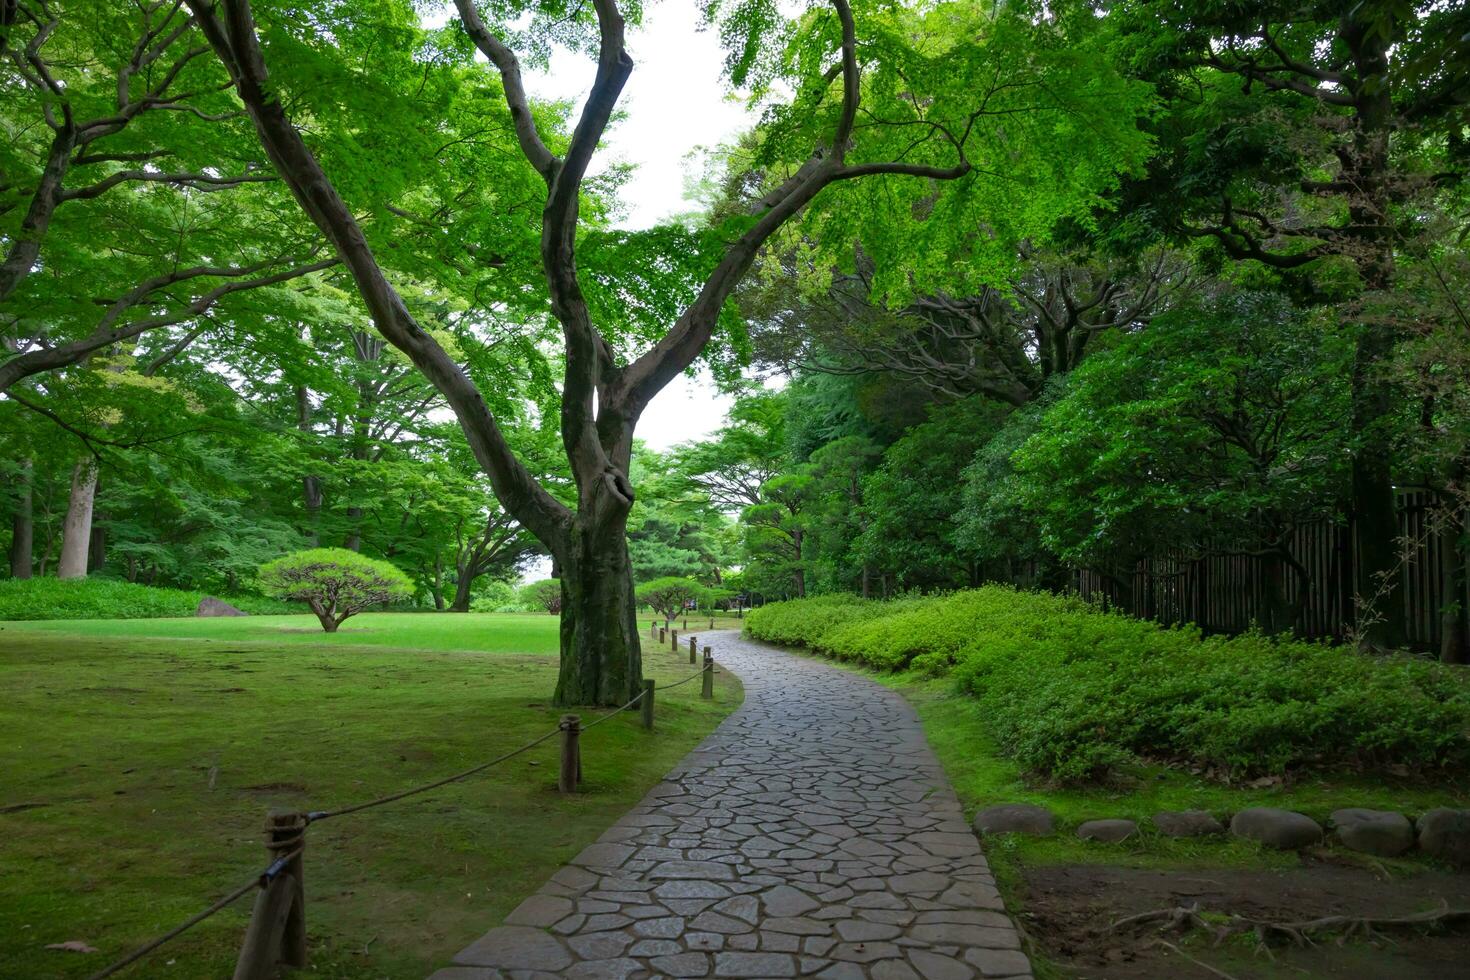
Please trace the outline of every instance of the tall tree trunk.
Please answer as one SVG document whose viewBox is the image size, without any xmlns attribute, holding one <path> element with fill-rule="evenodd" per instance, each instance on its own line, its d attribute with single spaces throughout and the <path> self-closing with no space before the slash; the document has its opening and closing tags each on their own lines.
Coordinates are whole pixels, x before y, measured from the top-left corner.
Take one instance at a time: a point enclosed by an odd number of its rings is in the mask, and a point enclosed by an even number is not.
<svg viewBox="0 0 1470 980">
<path fill-rule="evenodd" d="M 568 548 L 563 548 L 559 568 L 562 590 L 560 659 L 561 667 L 554 699 L 557 705 L 621 705 L 632 699 L 642 689 L 641 650 L 631 565 L 626 536 L 627 508 L 609 509 L 594 517 L 596 508 L 584 508 L 573 521 Z"/>
<path fill-rule="evenodd" d="M 20 487 L 12 520 L 12 539 L 9 557 L 11 577 L 15 579 L 29 579 L 32 575 L 34 536 L 33 497 L 32 483 L 33 479 L 33 465 L 30 459 L 21 460 L 19 479 Z"/>
<path fill-rule="evenodd" d="M 94 512 L 88 558 L 88 573 L 99 571 L 104 567 L 106 559 L 106 515 Z"/>
<path fill-rule="evenodd" d="M 1357 524 L 1358 592 L 1365 605 L 1360 611 L 1360 631 L 1363 641 L 1375 648 L 1402 647 L 1407 639 L 1398 550 L 1399 524 L 1392 475 L 1392 449 L 1386 423 L 1393 411 L 1395 397 L 1382 373 L 1396 345 L 1395 326 L 1367 308 L 1360 310 L 1359 334 L 1352 372 L 1352 430 L 1358 444 L 1351 466 L 1353 509 Z M 1375 10 L 1364 8 L 1346 16 L 1342 33 L 1355 64 L 1357 79 L 1355 128 L 1346 179 L 1355 188 L 1348 196 L 1349 225 L 1362 293 L 1358 302 L 1368 308 L 1387 295 L 1395 280 L 1393 233 L 1387 189 L 1389 138 L 1394 118 L 1387 59 L 1395 30 L 1384 30 Z"/>
<path fill-rule="evenodd" d="M 62 579 L 86 578 L 98 472 L 96 461 L 90 457 L 78 461 L 73 471 L 67 511 L 63 525 L 62 549 L 58 565 L 58 577 Z"/>
<path fill-rule="evenodd" d="M 449 610 L 453 612 L 468 612 L 470 608 L 471 596 L 471 590 L 474 580 L 474 576 L 470 575 L 467 569 L 462 569 L 458 572 L 454 598 Z"/>
</svg>

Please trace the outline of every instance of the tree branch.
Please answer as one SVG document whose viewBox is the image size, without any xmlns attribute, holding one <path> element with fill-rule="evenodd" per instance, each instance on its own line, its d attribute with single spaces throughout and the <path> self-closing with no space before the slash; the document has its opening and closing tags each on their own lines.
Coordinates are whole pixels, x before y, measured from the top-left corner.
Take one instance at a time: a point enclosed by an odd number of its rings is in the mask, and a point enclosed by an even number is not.
<svg viewBox="0 0 1470 980">
<path fill-rule="evenodd" d="M 229 72 L 269 157 L 303 208 L 331 242 L 352 277 L 379 333 L 408 355 L 451 405 L 501 504 L 554 551 L 565 547 L 572 514 L 547 492 L 516 457 L 480 393 L 459 366 L 415 320 L 398 293 L 389 284 L 357 222 L 267 84 L 268 76 L 248 0 L 187 0 L 203 32 Z M 224 11 L 223 21 L 215 11 L 220 5 Z"/>
</svg>

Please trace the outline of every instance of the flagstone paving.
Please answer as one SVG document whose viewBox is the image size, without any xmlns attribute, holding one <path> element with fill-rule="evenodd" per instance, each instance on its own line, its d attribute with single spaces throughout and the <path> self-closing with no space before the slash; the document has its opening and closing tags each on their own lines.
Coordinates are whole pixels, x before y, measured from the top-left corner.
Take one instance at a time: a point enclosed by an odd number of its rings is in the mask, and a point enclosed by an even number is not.
<svg viewBox="0 0 1470 980">
<path fill-rule="evenodd" d="M 465 949 L 430 980 L 486 980 L 490 978 L 817 977 L 833 980 L 948 980 L 1030 976 L 1030 968 L 980 849 L 911 709 L 898 694 L 859 676 L 725 633 L 707 634 L 718 664 L 735 672 L 744 683 L 745 703 L 625 816 L 494 928 Z"/>
</svg>

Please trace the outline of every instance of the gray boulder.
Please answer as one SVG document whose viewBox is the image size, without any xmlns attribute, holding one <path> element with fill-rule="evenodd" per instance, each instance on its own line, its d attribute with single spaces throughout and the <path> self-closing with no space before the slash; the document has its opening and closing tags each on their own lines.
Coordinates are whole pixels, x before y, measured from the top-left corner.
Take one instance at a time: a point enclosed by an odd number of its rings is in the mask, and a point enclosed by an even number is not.
<svg viewBox="0 0 1470 980">
<path fill-rule="evenodd" d="M 1400 813 L 1359 808 L 1346 808 L 1333 811 L 1328 820 L 1343 845 L 1353 850 L 1384 857 L 1396 856 L 1410 849 L 1415 843 L 1414 829 L 1407 818 Z"/>
<path fill-rule="evenodd" d="M 1019 803 L 993 806 L 978 812 L 974 819 L 974 829 L 981 834 L 1018 833 L 1040 836 L 1048 835 L 1054 832 L 1055 820 L 1051 812 L 1045 808 L 1030 804 Z"/>
<path fill-rule="evenodd" d="M 1137 834 L 1139 826 L 1131 819 L 1100 819 L 1085 822 L 1079 826 L 1076 833 L 1080 839 L 1097 841 L 1107 843 L 1119 843 Z"/>
<path fill-rule="evenodd" d="M 1224 833 L 1225 827 L 1208 811 L 1197 810 L 1187 811 L 1168 811 L 1155 814 L 1152 819 L 1157 829 L 1166 837 L 1183 838 L 1214 835 Z"/>
<path fill-rule="evenodd" d="M 1230 830 L 1234 836 L 1256 841 L 1270 847 L 1286 850 L 1303 848 L 1321 842 L 1324 830 L 1312 819 L 1301 813 L 1268 807 L 1256 807 L 1240 811 L 1231 819 Z"/>
<path fill-rule="evenodd" d="M 1419 848 L 1425 852 L 1460 868 L 1470 867 L 1470 810 L 1443 808 L 1436 808 L 1422 815 L 1417 822 Z"/>
<path fill-rule="evenodd" d="M 220 617 L 245 616 L 249 614 L 228 603 L 213 597 L 205 596 L 199 603 L 195 613 L 196 617 Z"/>
</svg>

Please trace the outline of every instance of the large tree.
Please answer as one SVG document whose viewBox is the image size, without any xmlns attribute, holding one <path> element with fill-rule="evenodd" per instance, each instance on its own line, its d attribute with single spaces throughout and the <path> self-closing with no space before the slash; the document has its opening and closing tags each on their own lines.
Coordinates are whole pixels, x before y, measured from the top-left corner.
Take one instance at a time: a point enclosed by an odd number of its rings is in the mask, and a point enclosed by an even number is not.
<svg viewBox="0 0 1470 980">
<path fill-rule="evenodd" d="M 1125 42 L 1144 72 L 1158 83 L 1168 102 L 1157 123 L 1162 149 L 1155 172 L 1133 200 L 1138 215 L 1158 216 L 1173 232 L 1209 242 L 1227 256 L 1270 270 L 1319 300 L 1331 301 L 1359 334 L 1352 371 L 1352 508 L 1356 523 L 1362 634 L 1374 646 L 1399 646 L 1406 639 L 1390 418 L 1402 393 L 1389 381 L 1388 363 L 1406 332 L 1386 307 L 1397 284 L 1403 256 L 1426 228 L 1426 201 L 1437 189 L 1462 180 L 1466 169 L 1467 73 L 1465 49 L 1470 16 L 1462 4 L 1363 2 L 1284 3 L 1279 0 L 1133 0 L 1118 7 L 1130 29 Z"/>
<path fill-rule="evenodd" d="M 580 216 L 590 164 L 633 67 L 618 0 L 578 4 L 497 4 L 489 21 L 471 0 L 455 0 L 459 26 L 494 68 L 520 154 L 542 182 L 540 259 L 550 306 L 564 340 L 560 430 L 577 493 L 569 506 L 540 484 L 516 454 L 477 388 L 416 316 L 384 270 L 368 237 L 286 105 L 266 66 L 272 45 L 263 46 L 250 0 L 188 0 L 205 34 L 229 73 L 274 167 L 340 256 L 382 337 L 405 352 L 447 399 L 503 506 L 546 545 L 559 567 L 563 592 L 561 669 L 555 697 L 559 704 L 619 704 L 638 692 L 642 667 L 625 527 L 635 493 L 628 476 L 635 425 L 656 393 L 699 358 L 719 325 L 728 298 L 766 244 L 806 208 L 808 223 L 847 227 L 847 237 L 908 224 L 922 200 L 935 227 L 977 227 L 976 210 L 992 208 L 998 233 L 1029 232 L 1041 211 L 1092 206 L 1097 186 L 1110 180 L 1120 151 L 1090 154 L 1085 146 L 1132 140 L 1133 119 L 1056 104 L 1046 67 L 1015 48 L 1033 25 L 1053 44 L 1063 25 L 1008 9 L 992 14 L 967 3 L 929 5 L 921 10 L 862 4 L 871 32 L 860 52 L 856 18 L 849 0 L 833 0 L 788 22 L 771 0 L 712 6 L 732 44 L 734 81 L 759 80 L 765 92 L 778 77 L 795 95 L 768 113 L 768 174 L 744 215 L 674 251 L 667 233 L 648 237 L 655 270 L 694 248 L 701 275 L 682 308 L 639 354 L 625 357 L 616 318 L 595 318 L 597 285 L 578 273 Z M 525 89 L 519 61 L 509 39 L 519 36 L 575 36 L 580 26 L 593 27 L 597 74 L 568 140 L 551 138 Z M 1075 143 L 1062 191 L 1022 212 L 1003 210 L 1004 194 L 982 192 L 982 174 L 1015 157 L 1016 135 L 1040 130 L 1048 140 Z M 880 202 L 834 191 L 842 184 L 864 177 L 890 178 Z M 897 273 L 906 242 L 891 233 L 874 249 Z M 1065 71 L 1098 74 L 1087 62 L 1071 61 Z M 522 14 L 531 17 L 529 34 L 514 29 Z M 1042 160 L 1057 146 L 1026 148 Z M 491 186 L 468 192 L 494 196 Z M 277 12 L 263 3 L 264 20 Z"/>
</svg>

